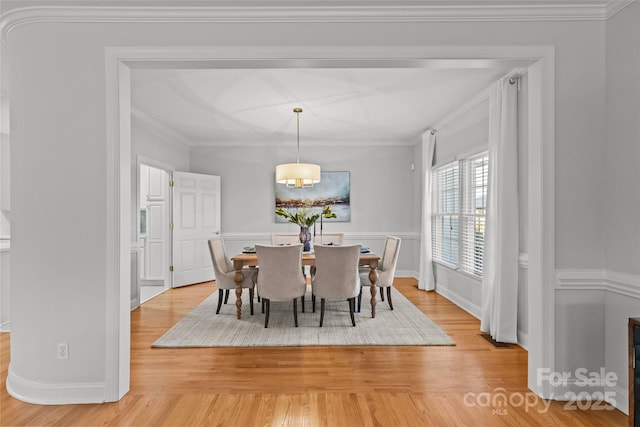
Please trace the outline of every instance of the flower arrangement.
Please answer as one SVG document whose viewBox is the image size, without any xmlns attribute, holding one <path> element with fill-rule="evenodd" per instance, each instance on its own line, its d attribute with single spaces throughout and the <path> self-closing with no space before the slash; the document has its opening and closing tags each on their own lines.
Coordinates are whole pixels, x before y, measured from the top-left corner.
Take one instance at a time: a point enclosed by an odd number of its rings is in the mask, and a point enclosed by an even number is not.
<svg viewBox="0 0 640 427">
<path fill-rule="evenodd" d="M 291 223 L 299 225 L 301 227 L 310 227 L 314 225 L 319 218 L 336 218 L 336 214 L 331 209 L 331 205 L 325 205 L 321 212 L 316 211 L 311 209 L 309 201 L 304 201 L 304 207 L 297 209 L 295 213 L 287 211 L 281 208 L 277 208 L 275 211 L 276 215 L 284 217 Z"/>
</svg>

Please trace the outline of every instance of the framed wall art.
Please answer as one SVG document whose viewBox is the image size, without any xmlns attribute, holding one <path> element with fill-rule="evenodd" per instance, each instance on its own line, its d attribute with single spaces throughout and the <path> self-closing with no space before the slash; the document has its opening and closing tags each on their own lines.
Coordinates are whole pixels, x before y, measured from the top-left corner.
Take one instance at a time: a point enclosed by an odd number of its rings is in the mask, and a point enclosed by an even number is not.
<svg viewBox="0 0 640 427">
<path fill-rule="evenodd" d="M 350 222 L 350 172 L 346 171 L 321 171 L 321 181 L 312 187 L 304 188 L 288 188 L 281 184 L 275 184 L 275 208 L 281 208 L 288 211 L 294 212 L 298 209 L 304 208 L 320 212 L 326 205 L 330 205 L 332 212 L 336 213 L 336 218 L 325 219 L 326 222 Z M 287 219 L 281 216 L 275 215 L 275 219 L 277 223 L 281 223 L 288 222 Z"/>
</svg>

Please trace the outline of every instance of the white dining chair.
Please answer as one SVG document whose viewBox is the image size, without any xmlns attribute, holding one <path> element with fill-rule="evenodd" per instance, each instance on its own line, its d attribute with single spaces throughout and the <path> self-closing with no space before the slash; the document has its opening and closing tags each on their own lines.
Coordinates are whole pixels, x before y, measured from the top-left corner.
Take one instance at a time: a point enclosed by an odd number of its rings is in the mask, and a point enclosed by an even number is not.
<svg viewBox="0 0 640 427">
<path fill-rule="evenodd" d="M 382 257 L 378 270 L 378 278 L 376 286 L 380 291 L 382 301 L 384 301 L 384 291 L 386 290 L 388 303 L 391 310 L 393 310 L 393 306 L 391 296 L 391 289 L 393 286 L 394 277 L 401 243 L 401 239 L 394 236 L 387 236 L 385 240 L 385 245 Z M 371 286 L 369 275 L 370 271 L 369 267 L 360 268 L 361 290 L 358 296 L 358 311 L 360 311 L 362 294 L 362 288 Z"/>
<path fill-rule="evenodd" d="M 299 234 L 271 234 L 271 244 L 275 246 L 276 245 L 294 245 L 300 243 L 300 238 Z"/>
<path fill-rule="evenodd" d="M 344 233 L 323 233 L 321 234 L 316 234 L 314 237 L 314 245 L 343 245 L 344 241 Z"/>
<path fill-rule="evenodd" d="M 316 270 L 315 275 L 312 279 L 312 293 L 315 298 L 320 298 L 321 304 L 321 310 L 319 327 L 323 326 L 325 307 L 325 300 L 347 300 L 349 304 L 349 309 L 352 325 L 356 325 L 354 315 L 356 300 L 361 288 L 358 267 L 361 245 L 356 243 L 355 245 L 335 246 L 322 245 L 315 247 L 315 260 Z"/>
<path fill-rule="evenodd" d="M 226 254 L 223 240 L 220 236 L 215 238 L 209 239 L 208 243 L 215 275 L 215 281 L 219 293 L 216 314 L 219 314 L 223 300 L 226 305 L 229 295 L 229 290 L 236 290 L 236 284 L 234 280 L 235 274 L 233 263 Z M 246 268 L 242 269 L 243 279 L 240 286 L 249 290 L 250 312 L 252 316 L 254 313 L 253 299 L 258 269 L 254 268 Z"/>
<path fill-rule="evenodd" d="M 306 280 L 302 272 L 302 255 L 303 245 L 299 243 L 292 245 L 278 246 L 256 245 L 256 252 L 259 269 L 257 280 L 257 288 L 262 301 L 263 312 L 265 312 L 265 328 L 268 328 L 271 301 L 293 301 L 294 324 L 298 328 L 297 307 L 297 299 L 301 297 L 302 309 L 304 313 L 304 297 L 307 286 Z"/>
</svg>

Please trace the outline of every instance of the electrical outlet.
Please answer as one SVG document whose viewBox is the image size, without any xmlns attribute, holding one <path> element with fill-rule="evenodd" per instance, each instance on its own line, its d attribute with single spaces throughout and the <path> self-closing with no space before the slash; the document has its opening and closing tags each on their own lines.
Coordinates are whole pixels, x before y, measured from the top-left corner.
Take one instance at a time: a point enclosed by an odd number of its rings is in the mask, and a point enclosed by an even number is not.
<svg viewBox="0 0 640 427">
<path fill-rule="evenodd" d="M 68 343 L 58 343 L 57 347 L 57 351 L 58 359 L 68 359 Z"/>
</svg>

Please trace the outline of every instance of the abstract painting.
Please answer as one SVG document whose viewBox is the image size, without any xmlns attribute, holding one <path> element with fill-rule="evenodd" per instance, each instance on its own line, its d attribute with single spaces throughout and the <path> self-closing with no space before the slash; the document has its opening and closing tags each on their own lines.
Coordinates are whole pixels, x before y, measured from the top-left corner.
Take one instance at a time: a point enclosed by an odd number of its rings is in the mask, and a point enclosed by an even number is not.
<svg viewBox="0 0 640 427">
<path fill-rule="evenodd" d="M 321 174 L 321 181 L 312 187 L 304 188 L 288 188 L 282 184 L 275 184 L 275 208 L 280 208 L 294 212 L 298 209 L 307 207 L 307 209 L 321 211 L 324 206 L 330 205 L 332 211 L 336 214 L 336 218 L 325 219 L 322 221 L 331 222 L 350 222 L 350 172 L 346 171 L 323 171 Z M 276 223 L 281 223 L 288 222 L 286 218 L 276 215 L 275 216 Z"/>
</svg>

